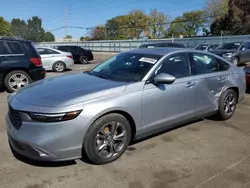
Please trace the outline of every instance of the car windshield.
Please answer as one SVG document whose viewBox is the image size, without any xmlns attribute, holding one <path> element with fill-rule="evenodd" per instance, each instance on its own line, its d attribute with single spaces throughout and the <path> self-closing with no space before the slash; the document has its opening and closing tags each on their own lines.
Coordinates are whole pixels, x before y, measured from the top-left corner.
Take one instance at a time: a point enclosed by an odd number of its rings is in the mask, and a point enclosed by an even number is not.
<svg viewBox="0 0 250 188">
<path fill-rule="evenodd" d="M 113 81 L 130 82 L 134 82 L 141 81 L 144 77 L 154 65 L 162 56 L 160 55 L 147 54 L 139 53 L 121 53 L 107 60 L 92 70 L 92 71 L 88 72 L 88 74 L 106 79 L 115 80 Z"/>
<path fill-rule="evenodd" d="M 239 43 L 226 43 L 218 47 L 218 49 L 223 49 L 234 50 L 238 49 L 241 44 Z"/>
</svg>

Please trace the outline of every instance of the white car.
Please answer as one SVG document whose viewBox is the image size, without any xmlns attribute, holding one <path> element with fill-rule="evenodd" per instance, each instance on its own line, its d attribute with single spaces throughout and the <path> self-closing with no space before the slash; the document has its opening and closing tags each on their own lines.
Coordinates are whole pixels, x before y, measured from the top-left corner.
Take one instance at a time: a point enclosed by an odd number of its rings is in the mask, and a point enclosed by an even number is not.
<svg viewBox="0 0 250 188">
<path fill-rule="evenodd" d="M 42 62 L 43 66 L 47 71 L 50 70 L 57 72 L 62 72 L 66 70 L 64 69 L 71 68 L 74 64 L 74 62 L 72 54 L 69 52 L 65 52 L 51 48 L 47 47 L 37 47 L 38 52 L 39 52 L 42 59 Z"/>
</svg>

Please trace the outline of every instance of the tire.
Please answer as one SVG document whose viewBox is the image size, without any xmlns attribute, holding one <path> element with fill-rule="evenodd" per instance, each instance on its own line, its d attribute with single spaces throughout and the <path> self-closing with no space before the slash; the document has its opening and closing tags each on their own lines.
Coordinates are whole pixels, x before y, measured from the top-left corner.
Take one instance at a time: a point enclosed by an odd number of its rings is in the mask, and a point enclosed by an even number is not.
<svg viewBox="0 0 250 188">
<path fill-rule="evenodd" d="M 64 62 L 60 61 L 56 62 L 53 64 L 53 71 L 56 72 L 64 72 L 66 68 L 66 66 Z"/>
<path fill-rule="evenodd" d="M 88 59 L 85 55 L 81 55 L 79 59 L 79 62 L 82 64 L 88 64 Z"/>
<path fill-rule="evenodd" d="M 12 71 L 5 76 L 4 80 L 4 84 L 7 91 L 11 93 L 16 91 L 26 86 L 32 82 L 32 80 L 28 74 L 26 72 L 22 71 Z M 18 80 L 18 79 L 22 79 L 23 80 Z M 16 80 L 15 78 L 16 76 Z M 15 86 L 14 84 L 15 82 Z"/>
<path fill-rule="evenodd" d="M 232 63 L 237 66 L 238 66 L 239 62 L 239 58 L 237 57 L 233 57 L 232 59 Z"/>
<path fill-rule="evenodd" d="M 110 163 L 118 159 L 126 150 L 130 142 L 131 138 L 131 129 L 129 121 L 123 116 L 119 114 L 114 113 L 108 114 L 103 116 L 94 122 L 90 127 L 86 134 L 85 140 L 83 144 L 83 153 L 87 156 L 82 156 L 87 158 L 93 163 L 98 165 Z M 125 135 L 118 140 L 123 140 L 118 142 L 115 138 L 116 136 L 118 137 L 123 134 Z M 113 153 L 112 155 L 111 148 L 115 148 Z M 112 130 L 115 124 L 117 128 Z M 105 149 L 100 149 L 102 145 L 103 147 Z M 109 137 L 114 137 L 112 142 L 112 138 Z M 99 144 L 99 149 L 97 148 Z M 115 154 L 115 150 L 117 151 Z"/>
<path fill-rule="evenodd" d="M 237 96 L 234 90 L 230 89 L 227 89 L 221 96 L 219 102 L 219 107 L 217 115 L 217 118 L 220 120 L 226 120 L 230 119 L 233 115 L 236 109 L 237 104 L 237 100 L 238 100 Z M 229 109 L 230 113 L 226 113 L 226 110 Z M 232 100 L 227 100 L 231 97 L 233 97 Z M 231 105 L 229 104 L 232 103 Z M 230 106 L 230 110 L 229 108 Z"/>
</svg>

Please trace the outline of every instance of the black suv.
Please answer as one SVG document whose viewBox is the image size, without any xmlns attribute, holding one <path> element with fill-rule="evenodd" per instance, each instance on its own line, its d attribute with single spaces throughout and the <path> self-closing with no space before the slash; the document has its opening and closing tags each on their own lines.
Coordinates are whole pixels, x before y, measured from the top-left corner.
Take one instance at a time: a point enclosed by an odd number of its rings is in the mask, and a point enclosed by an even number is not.
<svg viewBox="0 0 250 188">
<path fill-rule="evenodd" d="M 217 48 L 217 49 L 210 51 L 211 52 L 220 56 L 221 56 L 236 65 L 243 64 L 249 62 L 250 62 L 250 42 L 227 42 Z"/>
<path fill-rule="evenodd" d="M 82 64 L 87 64 L 89 60 L 90 61 L 93 60 L 93 55 L 91 51 L 78 46 L 72 46 L 62 45 L 60 46 L 55 46 L 54 48 L 59 50 L 62 51 L 67 52 L 71 52 L 74 60 L 76 62 L 80 62 Z"/>
<path fill-rule="evenodd" d="M 139 48 L 155 48 L 164 47 L 179 48 L 185 48 L 185 47 L 184 45 L 179 43 L 165 42 L 156 42 L 158 43 L 154 43 L 144 44 L 140 45 Z"/>
<path fill-rule="evenodd" d="M 45 69 L 43 68 L 41 58 L 39 54 L 36 50 L 31 41 L 22 40 L 8 37 L 0 37 L 0 87 L 5 89 L 9 92 L 13 92 L 27 85 L 32 82 L 46 78 L 45 77 Z"/>
</svg>

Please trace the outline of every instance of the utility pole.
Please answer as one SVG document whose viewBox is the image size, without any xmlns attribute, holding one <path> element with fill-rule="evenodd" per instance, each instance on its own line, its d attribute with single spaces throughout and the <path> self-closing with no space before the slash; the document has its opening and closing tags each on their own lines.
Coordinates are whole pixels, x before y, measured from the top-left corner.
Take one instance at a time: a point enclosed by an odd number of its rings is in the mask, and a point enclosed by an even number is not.
<svg viewBox="0 0 250 188">
<path fill-rule="evenodd" d="M 68 28 L 68 7 L 65 7 L 65 13 L 64 17 L 65 25 L 65 37 L 66 41 L 68 39 L 66 38 L 68 34 L 67 32 Z"/>
</svg>

